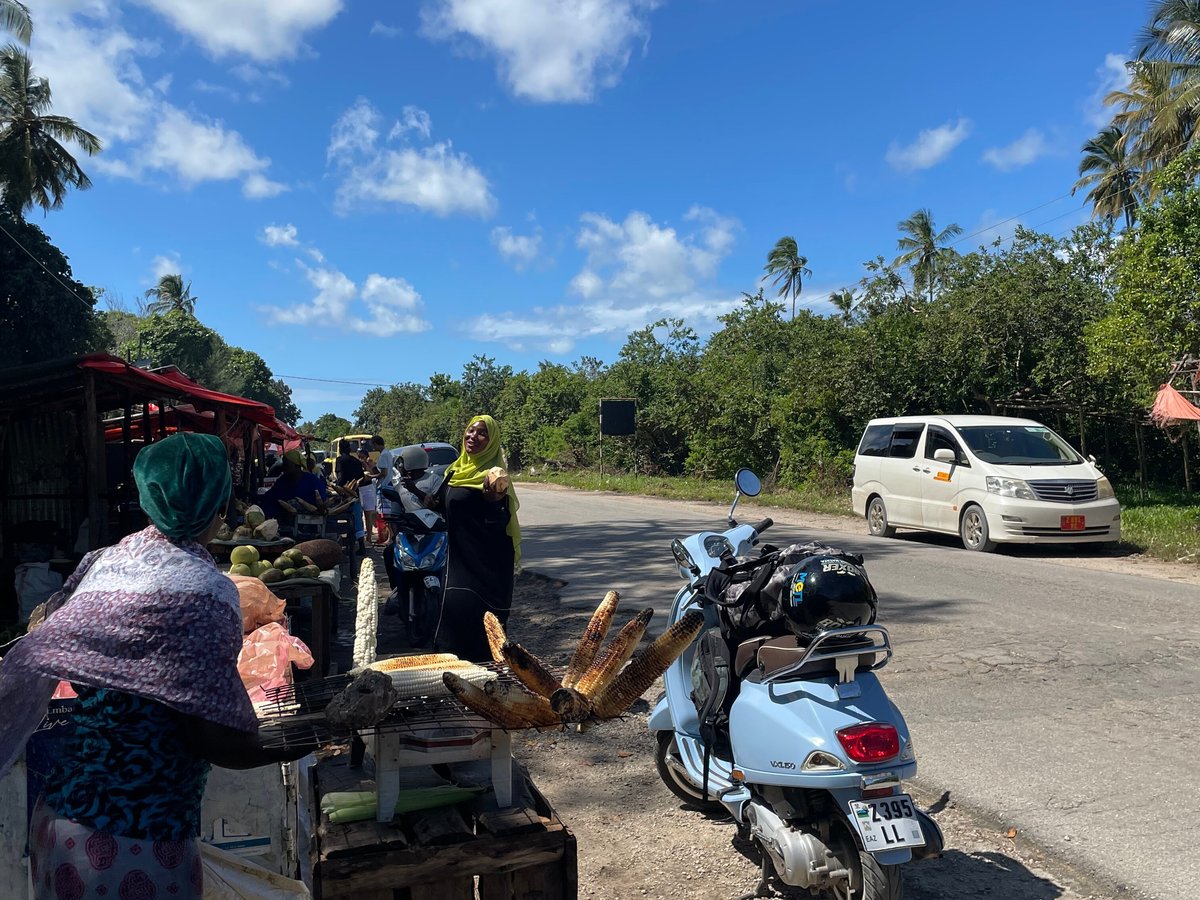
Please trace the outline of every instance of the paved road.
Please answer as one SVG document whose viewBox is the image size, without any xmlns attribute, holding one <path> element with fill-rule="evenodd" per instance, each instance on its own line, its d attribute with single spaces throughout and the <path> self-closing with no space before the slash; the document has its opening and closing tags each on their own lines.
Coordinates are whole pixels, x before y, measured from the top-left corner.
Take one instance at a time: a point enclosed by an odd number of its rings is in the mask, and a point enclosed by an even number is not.
<svg viewBox="0 0 1200 900">
<path fill-rule="evenodd" d="M 863 554 L 881 599 L 880 621 L 891 630 L 897 656 L 881 674 L 886 688 L 905 714 L 916 741 L 922 785 L 988 815 L 1106 880 L 1157 900 L 1194 895 L 1200 882 L 1200 767 L 1195 762 L 1200 734 L 1200 591 L 1193 585 L 1059 565 L 1027 553 L 971 554 L 945 538 L 915 535 L 889 539 L 811 529 L 802 513 L 771 511 L 778 523 L 769 535 L 774 544 L 818 538 Z M 680 583 L 669 552 L 670 539 L 705 528 L 720 529 L 725 511 L 708 505 L 521 486 L 525 566 L 568 581 L 563 604 L 591 608 L 609 587 L 621 590 L 624 603 L 666 610 Z M 758 519 L 763 510 L 744 509 L 745 520 Z"/>
</svg>

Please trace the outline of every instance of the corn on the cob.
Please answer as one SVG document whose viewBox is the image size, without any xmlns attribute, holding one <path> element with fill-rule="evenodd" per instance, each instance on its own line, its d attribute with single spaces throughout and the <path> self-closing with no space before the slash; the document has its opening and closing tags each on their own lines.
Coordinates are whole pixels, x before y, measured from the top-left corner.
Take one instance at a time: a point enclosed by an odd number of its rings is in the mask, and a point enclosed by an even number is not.
<svg viewBox="0 0 1200 900">
<path fill-rule="evenodd" d="M 652 608 L 642 610 L 629 622 L 620 631 L 576 684 L 575 689 L 589 699 L 593 699 L 605 689 L 617 675 L 621 668 L 633 655 L 654 613 Z"/>
<path fill-rule="evenodd" d="M 445 672 L 442 676 L 446 688 L 463 704 L 490 721 L 507 730 L 543 727 L 561 724 L 561 720 L 554 714 L 546 700 L 528 693 L 514 685 L 505 685 L 493 682 L 489 684 L 490 693 L 451 672 Z"/>
<path fill-rule="evenodd" d="M 501 649 L 507 640 L 504 628 L 496 616 L 488 610 L 483 617 L 484 627 L 493 661 L 497 663 L 504 663 L 504 659 Z"/>
<path fill-rule="evenodd" d="M 622 715 L 650 686 L 699 634 L 703 626 L 704 615 L 694 609 L 669 628 L 647 648 L 636 656 L 630 663 L 594 701 L 594 712 L 600 719 Z"/>
<path fill-rule="evenodd" d="M 449 664 L 469 662 L 462 660 L 454 654 L 446 653 L 427 653 L 395 657 L 378 660 L 368 665 L 368 668 L 386 672 L 432 665 L 439 665 L 446 664 L 448 668 L 454 667 Z"/>
<path fill-rule="evenodd" d="M 539 659 L 518 643 L 509 641 L 502 645 L 501 650 L 503 659 L 521 682 L 536 694 L 548 699 L 560 686 L 559 681 Z"/>
<path fill-rule="evenodd" d="M 595 611 L 568 666 L 562 682 L 563 687 L 572 688 L 588 669 L 594 660 L 607 633 L 619 602 L 619 593 L 614 590 L 608 592 Z"/>
<path fill-rule="evenodd" d="M 409 699 L 419 697 L 436 697 L 448 695 L 442 675 L 447 671 L 451 671 L 462 680 L 481 686 L 495 679 L 495 674 L 483 668 L 469 663 L 463 666 L 439 666 L 386 672 L 401 699 Z"/>
<path fill-rule="evenodd" d="M 550 697 L 550 705 L 555 714 L 564 722 L 582 722 L 592 714 L 592 703 L 588 698 L 573 688 L 560 688 Z"/>
</svg>

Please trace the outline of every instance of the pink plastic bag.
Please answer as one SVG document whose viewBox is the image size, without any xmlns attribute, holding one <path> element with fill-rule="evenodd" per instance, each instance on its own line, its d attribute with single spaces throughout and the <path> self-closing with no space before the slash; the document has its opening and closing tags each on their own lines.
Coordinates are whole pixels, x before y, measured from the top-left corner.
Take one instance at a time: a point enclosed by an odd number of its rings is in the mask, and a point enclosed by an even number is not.
<svg viewBox="0 0 1200 900">
<path fill-rule="evenodd" d="M 286 603 L 272 593 L 265 583 L 255 577 L 248 576 L 230 575 L 229 578 L 234 582 L 238 589 L 243 620 L 243 633 L 248 634 L 260 626 L 269 623 L 283 621 Z"/>
<path fill-rule="evenodd" d="M 315 661 L 310 650 L 300 639 L 289 634 L 282 624 L 272 622 L 258 628 L 245 636 L 237 665 L 238 671 L 253 703 L 265 701 L 265 690 L 290 683 L 291 663 L 302 669 L 309 669 Z"/>
</svg>

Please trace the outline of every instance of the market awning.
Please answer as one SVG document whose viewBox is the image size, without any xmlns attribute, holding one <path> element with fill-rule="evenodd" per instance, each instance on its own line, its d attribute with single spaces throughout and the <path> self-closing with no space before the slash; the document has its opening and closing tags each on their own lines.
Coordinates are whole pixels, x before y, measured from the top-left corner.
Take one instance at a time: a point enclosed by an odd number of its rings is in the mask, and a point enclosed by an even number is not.
<svg viewBox="0 0 1200 900">
<path fill-rule="evenodd" d="M 1173 424 L 1178 424 L 1196 421 L 1200 421 L 1200 409 L 1193 404 L 1178 391 L 1167 383 L 1160 387 L 1150 413 L 1151 420 L 1160 427 Z"/>
</svg>

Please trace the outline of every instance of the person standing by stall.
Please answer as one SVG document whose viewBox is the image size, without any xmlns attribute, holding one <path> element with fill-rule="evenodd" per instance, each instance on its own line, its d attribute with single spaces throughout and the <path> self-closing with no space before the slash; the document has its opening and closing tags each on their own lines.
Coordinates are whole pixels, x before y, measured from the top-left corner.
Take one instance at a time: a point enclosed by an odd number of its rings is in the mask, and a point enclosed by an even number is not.
<svg viewBox="0 0 1200 900">
<path fill-rule="evenodd" d="M 459 459 L 448 468 L 443 486 L 431 504 L 442 511 L 446 520 L 448 547 L 447 573 L 441 613 L 433 649 L 476 661 L 487 661 L 491 658 L 483 623 L 483 613 L 490 611 L 506 624 L 511 609 L 515 569 L 520 561 L 520 532 L 517 514 L 519 503 L 506 475 L 499 481 L 488 470 L 505 465 L 499 424 L 489 415 L 476 415 L 465 430 Z"/>
<path fill-rule="evenodd" d="M 334 481 L 342 488 L 352 490 L 357 494 L 360 485 L 366 477 L 363 465 L 353 454 L 348 441 L 343 441 L 339 448 L 339 454 L 334 464 Z M 358 542 L 360 552 L 365 552 L 364 540 L 365 534 L 363 508 L 359 500 L 351 509 L 351 518 L 354 524 L 354 537 Z"/>
<path fill-rule="evenodd" d="M 180 433 L 141 449 L 133 466 L 140 504 L 152 524 L 111 547 L 87 555 L 59 593 L 47 603 L 44 619 L 0 661 L 0 706 L 6 713 L 0 736 L 0 774 L 8 770 L 41 720 L 58 681 L 68 680 L 78 693 L 71 734 L 37 804 L 30 830 L 31 875 L 36 900 L 66 897 L 170 897 L 176 900 L 200 900 L 204 890 L 199 848 L 200 806 L 210 765 L 247 768 L 298 758 L 314 748 L 274 751 L 259 745 L 256 717 L 235 665 L 243 641 L 238 589 L 216 566 L 204 546 L 217 531 L 231 485 L 226 455 L 218 437 Z"/>
<path fill-rule="evenodd" d="M 367 452 L 360 450 L 356 456 L 364 470 L 364 477 L 358 488 L 359 499 L 363 510 L 366 534 L 369 540 L 375 545 L 383 544 L 377 530 L 377 521 L 378 515 L 377 506 L 378 502 L 375 483 L 373 476 L 375 467 Z"/>
</svg>

